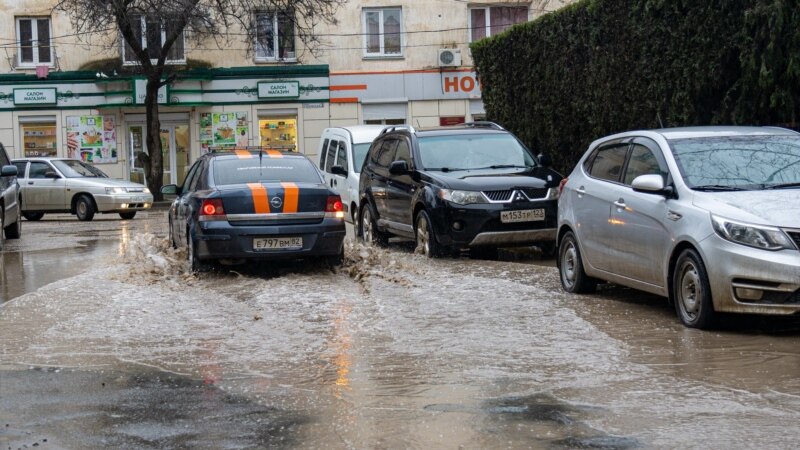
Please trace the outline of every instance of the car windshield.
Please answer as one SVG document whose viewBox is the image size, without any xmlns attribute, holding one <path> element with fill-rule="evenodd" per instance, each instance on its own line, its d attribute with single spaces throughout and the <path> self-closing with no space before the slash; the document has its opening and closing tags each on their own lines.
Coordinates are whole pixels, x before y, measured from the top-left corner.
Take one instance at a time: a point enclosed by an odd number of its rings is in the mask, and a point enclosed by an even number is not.
<svg viewBox="0 0 800 450">
<path fill-rule="evenodd" d="M 682 139 L 669 141 L 683 178 L 689 187 L 702 190 L 774 189 L 788 187 L 797 187 L 800 182 L 800 136 L 771 136 L 746 136 Z"/>
<path fill-rule="evenodd" d="M 354 155 L 353 157 L 354 169 L 356 173 L 360 173 L 366 158 L 366 156 L 371 145 L 371 143 L 362 143 L 358 144 L 353 144 L 353 151 Z"/>
<path fill-rule="evenodd" d="M 214 159 L 214 180 L 216 185 L 227 185 L 248 183 L 273 182 L 321 183 L 322 179 L 313 164 L 305 158 L 275 158 L 255 156 L 251 158 L 221 159 Z"/>
<path fill-rule="evenodd" d="M 53 165 L 57 167 L 60 172 L 67 178 L 79 178 L 83 177 L 98 178 L 108 178 L 108 175 L 93 166 L 78 160 L 52 160 Z"/>
<path fill-rule="evenodd" d="M 534 157 L 513 135 L 496 133 L 488 134 L 471 134 L 420 137 L 418 141 L 421 163 L 424 168 L 431 170 L 465 170 L 522 167 L 532 167 L 536 165 Z"/>
</svg>

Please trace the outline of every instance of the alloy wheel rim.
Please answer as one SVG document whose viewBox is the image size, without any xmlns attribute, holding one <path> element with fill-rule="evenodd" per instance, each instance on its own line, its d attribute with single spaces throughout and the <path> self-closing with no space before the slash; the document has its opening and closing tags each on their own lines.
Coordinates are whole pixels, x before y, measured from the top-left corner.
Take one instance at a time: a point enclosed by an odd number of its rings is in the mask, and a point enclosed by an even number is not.
<svg viewBox="0 0 800 450">
<path fill-rule="evenodd" d="M 86 214 L 86 206 L 85 202 L 81 201 L 78 204 L 78 210 L 79 214 L 84 215 Z"/>
<path fill-rule="evenodd" d="M 574 285 L 576 276 L 576 253 L 574 245 L 570 241 L 565 250 L 562 265 L 562 277 L 566 284 L 570 287 Z"/>
<path fill-rule="evenodd" d="M 698 313 L 700 305 L 700 298 L 701 293 L 699 287 L 699 278 L 696 269 L 693 264 L 686 264 L 681 272 L 681 280 L 680 287 L 681 303 L 686 316 L 693 319 Z"/>
<path fill-rule="evenodd" d="M 427 221 L 422 214 L 418 220 L 417 233 L 417 248 L 420 249 L 427 257 L 430 253 L 430 237 L 428 232 Z"/>
</svg>

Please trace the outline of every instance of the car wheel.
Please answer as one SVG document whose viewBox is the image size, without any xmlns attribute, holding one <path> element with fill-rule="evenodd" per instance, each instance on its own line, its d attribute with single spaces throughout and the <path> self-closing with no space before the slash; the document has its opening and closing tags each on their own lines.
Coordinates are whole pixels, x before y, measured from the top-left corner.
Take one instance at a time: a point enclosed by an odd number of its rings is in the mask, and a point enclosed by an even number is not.
<svg viewBox="0 0 800 450">
<path fill-rule="evenodd" d="M 175 240 L 174 230 L 173 225 L 171 217 L 168 222 L 169 238 L 169 242 L 170 246 L 174 249 L 177 249 L 177 244 Z"/>
<path fill-rule="evenodd" d="M 326 265 L 331 268 L 338 267 L 342 265 L 344 260 L 344 246 L 337 255 L 329 256 L 326 257 L 325 260 Z"/>
<path fill-rule="evenodd" d="M 206 272 L 211 269 L 211 265 L 199 259 L 196 254 L 196 245 L 193 240 L 188 229 L 187 231 L 187 258 L 190 270 L 190 271 L 194 273 L 199 272 Z"/>
<path fill-rule="evenodd" d="M 126 220 L 130 220 L 134 218 L 136 214 L 136 211 L 129 211 L 131 212 L 127 212 L 119 213 L 121 219 Z"/>
<path fill-rule="evenodd" d="M 77 199 L 76 208 L 76 212 L 77 218 L 81 221 L 90 221 L 94 218 L 95 210 L 94 204 L 91 198 L 87 195 L 82 195 Z"/>
<path fill-rule="evenodd" d="M 16 221 L 12 224 L 9 225 L 4 228 L 5 237 L 9 239 L 16 239 L 20 238 L 22 230 L 21 229 L 21 216 L 20 211 L 18 206 L 17 210 L 17 214 Z"/>
<path fill-rule="evenodd" d="M 41 219 L 44 215 L 44 213 L 24 213 L 21 215 L 27 219 L 25 220 L 33 221 L 37 221 Z"/>
<path fill-rule="evenodd" d="M 692 328 L 706 328 L 712 324 L 714 313 L 710 287 L 706 270 L 698 253 L 692 249 L 687 249 L 681 253 L 676 263 L 672 278 L 674 301 L 678 317 L 685 326 Z"/>
<path fill-rule="evenodd" d="M 581 255 L 575 235 L 571 232 L 567 232 L 564 236 L 559 247 L 559 252 L 558 265 L 561 283 L 564 290 L 571 293 L 592 293 L 596 288 L 598 281 L 590 277 L 585 273 Z"/>
<path fill-rule="evenodd" d="M 0 205 L 0 230 L 2 230 L 4 226 L 5 222 L 4 215 L 4 209 L 3 205 Z M 0 235 L 0 252 L 3 248 L 4 244 L 4 238 L 1 232 Z"/>
<path fill-rule="evenodd" d="M 384 247 L 388 245 L 388 235 L 377 228 L 377 224 L 372 214 L 371 208 L 368 203 L 361 207 L 359 233 L 364 242 L 381 247 Z"/>
<path fill-rule="evenodd" d="M 430 258 L 438 257 L 444 254 L 444 249 L 438 242 L 432 227 L 429 215 L 424 209 L 418 213 L 415 223 L 416 251 Z"/>
</svg>

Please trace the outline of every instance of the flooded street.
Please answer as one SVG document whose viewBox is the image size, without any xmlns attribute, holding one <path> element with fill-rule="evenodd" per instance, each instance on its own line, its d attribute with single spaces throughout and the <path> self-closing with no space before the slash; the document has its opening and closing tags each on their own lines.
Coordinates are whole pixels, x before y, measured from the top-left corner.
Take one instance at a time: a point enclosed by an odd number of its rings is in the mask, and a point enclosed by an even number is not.
<svg viewBox="0 0 800 450">
<path fill-rule="evenodd" d="M 37 448 L 97 449 L 106 448 L 156 449 L 283 448 L 383 449 L 592 448 L 795 448 L 800 437 L 800 321 L 749 316 L 728 318 L 714 331 L 687 330 L 664 299 L 609 285 L 590 296 L 567 295 L 561 290 L 554 264 L 531 253 L 500 261 L 457 259 L 430 260 L 399 244 L 380 250 L 348 242 L 345 266 L 334 272 L 318 264 L 304 263 L 242 267 L 194 276 L 186 272 L 185 255 L 166 246 L 166 211 L 151 211 L 124 222 L 116 216 L 98 216 L 88 224 L 65 215 L 46 216 L 41 222 L 23 222 L 23 239 L 5 241 L 0 292 L 0 449 Z"/>
</svg>

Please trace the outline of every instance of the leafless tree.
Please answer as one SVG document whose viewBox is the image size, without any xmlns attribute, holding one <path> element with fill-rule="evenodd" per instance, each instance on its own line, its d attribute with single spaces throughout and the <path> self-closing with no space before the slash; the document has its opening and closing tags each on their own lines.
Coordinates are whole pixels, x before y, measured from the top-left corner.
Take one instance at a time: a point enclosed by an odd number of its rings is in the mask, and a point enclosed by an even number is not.
<svg viewBox="0 0 800 450">
<path fill-rule="evenodd" d="M 345 0 L 57 0 L 53 10 L 69 17 L 75 34 L 85 41 L 97 42 L 99 38 L 133 54 L 135 65 L 134 70 L 147 78 L 145 102 L 147 129 L 146 143 L 148 151 L 143 160 L 148 186 L 157 200 L 162 199 L 161 191 L 163 170 L 157 95 L 159 88 L 174 82 L 180 73 L 167 59 L 183 34 L 186 42 L 206 43 L 212 42 L 221 49 L 233 43 L 240 45 L 243 41 L 252 52 L 259 29 L 258 17 L 264 13 L 280 14 L 283 22 L 292 26 L 294 32 L 286 34 L 303 52 L 314 55 L 321 44 L 314 28 L 324 22 L 335 23 L 335 11 Z M 151 41 L 149 33 L 156 31 L 163 36 L 163 40 L 159 37 L 160 46 L 143 44 Z"/>
</svg>

